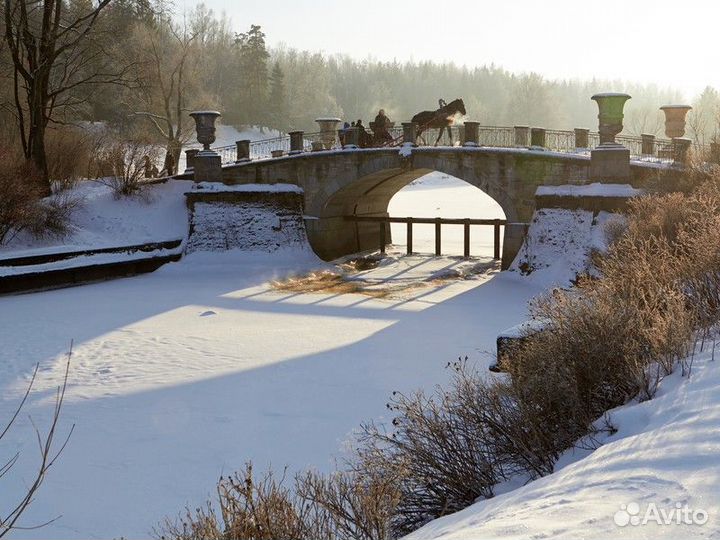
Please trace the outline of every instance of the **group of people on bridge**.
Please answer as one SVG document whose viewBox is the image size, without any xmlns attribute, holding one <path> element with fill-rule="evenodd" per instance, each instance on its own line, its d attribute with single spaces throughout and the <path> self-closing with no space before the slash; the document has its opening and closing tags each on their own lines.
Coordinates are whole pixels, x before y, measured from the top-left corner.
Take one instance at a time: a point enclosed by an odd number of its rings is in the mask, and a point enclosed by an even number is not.
<svg viewBox="0 0 720 540">
<path fill-rule="evenodd" d="M 389 146 L 393 146 L 402 142 L 401 137 L 395 139 L 389 130 L 395 126 L 386 114 L 384 109 L 380 109 L 374 121 L 370 123 L 370 131 L 366 130 L 361 118 L 351 123 L 345 122 L 343 128 L 339 131 L 341 145 L 345 146 L 348 142 L 348 138 L 349 130 L 353 128 L 358 130 L 357 145 L 362 148 Z M 448 105 L 443 98 L 438 100 L 439 107 L 437 111 L 426 111 L 417 115 L 413 119 L 423 114 L 430 113 L 432 117 L 429 122 L 424 122 L 424 125 L 419 126 L 420 131 L 430 127 L 444 127 L 450 124 L 449 118 L 450 114 L 454 114 L 456 110 L 448 111 Z M 464 106 L 462 106 L 461 114 L 465 114 Z M 430 125 L 440 122 L 439 126 Z"/>
<path fill-rule="evenodd" d="M 354 128 L 358 130 L 358 146 L 362 148 L 391 145 L 394 140 L 389 130 L 395 125 L 387 116 L 384 109 L 380 109 L 374 121 L 370 123 L 370 131 L 367 130 L 361 118 L 351 123 L 346 122 L 340 132 L 340 141 L 343 146 L 347 143 L 347 135 L 350 129 Z"/>
</svg>

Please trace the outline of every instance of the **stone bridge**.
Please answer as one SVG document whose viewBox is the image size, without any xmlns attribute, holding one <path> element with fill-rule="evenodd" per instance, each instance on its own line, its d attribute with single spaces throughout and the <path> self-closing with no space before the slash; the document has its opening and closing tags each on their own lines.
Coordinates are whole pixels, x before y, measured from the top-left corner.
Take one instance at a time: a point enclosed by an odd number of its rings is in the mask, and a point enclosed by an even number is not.
<svg viewBox="0 0 720 540">
<path fill-rule="evenodd" d="M 400 148 L 359 149 L 355 148 L 300 153 L 276 158 L 236 163 L 222 167 L 222 180 L 225 184 L 270 183 L 289 183 L 299 185 L 304 191 L 304 209 L 309 240 L 317 254 L 327 260 L 348 254 L 377 248 L 378 240 L 377 224 L 350 222 L 345 216 L 388 216 L 388 203 L 396 193 L 415 179 L 434 171 L 441 172 L 463 180 L 483 191 L 500 204 L 508 222 L 504 236 L 506 246 L 515 245 L 519 248 L 517 233 L 510 224 L 530 222 L 535 206 L 535 190 L 541 185 L 583 184 L 589 182 L 591 155 L 566 153 L 529 148 L 447 147 L 406 147 Z M 632 160 L 628 182 L 637 187 L 642 187 L 656 174 L 659 164 Z M 506 255 L 513 255 L 504 252 L 504 267 L 508 264 Z"/>
</svg>

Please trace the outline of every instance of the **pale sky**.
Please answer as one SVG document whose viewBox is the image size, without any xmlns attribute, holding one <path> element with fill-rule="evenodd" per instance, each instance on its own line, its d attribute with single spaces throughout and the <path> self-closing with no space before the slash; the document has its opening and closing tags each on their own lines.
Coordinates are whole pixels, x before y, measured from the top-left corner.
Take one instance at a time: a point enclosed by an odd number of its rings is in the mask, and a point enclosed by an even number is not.
<svg viewBox="0 0 720 540">
<path fill-rule="evenodd" d="M 535 71 L 549 78 L 624 79 L 640 82 L 652 82 L 682 90 L 688 99 L 708 85 L 720 88 L 720 3 L 716 0 L 594 0 L 454 0 L 446 1 L 414 0 L 205 0 L 205 4 L 218 13 L 224 11 L 232 20 L 233 30 L 243 31 L 253 24 L 262 25 L 271 46 L 283 43 L 296 49 L 348 54 L 356 58 L 451 61 L 470 66 L 494 63 L 512 71 Z M 199 2 L 192 0 L 176 0 L 176 7 L 190 9 Z"/>
</svg>

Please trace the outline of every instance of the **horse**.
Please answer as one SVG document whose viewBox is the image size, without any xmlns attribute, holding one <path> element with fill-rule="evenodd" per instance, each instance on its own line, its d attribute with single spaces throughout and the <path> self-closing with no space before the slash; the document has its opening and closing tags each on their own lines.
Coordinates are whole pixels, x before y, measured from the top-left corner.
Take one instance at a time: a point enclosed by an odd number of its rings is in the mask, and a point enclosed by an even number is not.
<svg viewBox="0 0 720 540">
<path fill-rule="evenodd" d="M 462 99 L 458 98 L 435 111 L 423 111 L 413 116 L 411 121 L 418 125 L 417 132 L 418 138 L 423 131 L 432 128 L 439 128 L 439 133 L 435 143 L 436 147 L 445 129 L 447 129 L 450 140 L 452 144 L 452 136 L 450 128 L 454 121 L 453 117 L 459 113 L 464 116 L 466 113 L 465 105 Z"/>
</svg>

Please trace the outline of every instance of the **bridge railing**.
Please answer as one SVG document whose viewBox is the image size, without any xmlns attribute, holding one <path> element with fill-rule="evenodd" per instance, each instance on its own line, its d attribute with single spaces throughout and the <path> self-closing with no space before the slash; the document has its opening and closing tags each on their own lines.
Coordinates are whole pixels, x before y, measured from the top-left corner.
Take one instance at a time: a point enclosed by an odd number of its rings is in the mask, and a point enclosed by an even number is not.
<svg viewBox="0 0 720 540">
<path fill-rule="evenodd" d="M 407 227 L 406 243 L 408 255 L 413 253 L 413 224 L 435 224 L 435 256 L 442 256 L 442 225 L 464 225 L 464 258 L 470 258 L 470 226 L 492 226 L 494 230 L 494 260 L 501 260 L 500 247 L 500 227 L 506 225 L 507 221 L 503 219 L 437 218 L 398 217 L 380 216 L 360 216 L 345 216 L 345 220 L 360 223 L 378 223 L 378 245 L 381 253 L 385 253 L 387 242 L 387 225 L 391 223 L 405 223 Z"/>
<path fill-rule="evenodd" d="M 479 126 L 479 146 L 498 147 L 505 147 L 512 148 L 515 144 L 514 127 L 490 126 Z"/>
<path fill-rule="evenodd" d="M 672 160 L 676 155 L 673 140 L 653 138 L 651 146 L 644 145 L 642 137 L 618 135 L 615 140 L 630 150 L 631 157 L 640 158 L 654 158 L 664 160 Z M 599 133 L 595 132 L 587 132 L 587 147 L 578 148 L 575 131 L 545 129 L 542 147 L 557 152 L 582 153 L 600 145 Z M 505 126 L 478 126 L 478 145 L 482 147 L 493 147 L 510 148 L 517 147 L 517 128 Z M 267 139 L 249 142 L 249 159 L 262 159 L 286 155 L 292 151 L 290 135 L 286 135 Z M 338 136 L 328 138 L 328 132 L 302 133 L 302 147 L 293 150 L 308 152 L 312 151 L 337 149 L 341 148 Z M 444 131 L 438 142 L 439 146 L 459 145 L 464 142 L 464 125 L 451 126 L 451 137 Z M 237 162 L 237 144 L 213 148 L 221 157 L 223 165 Z M 439 129 L 429 129 L 422 132 L 416 143 L 421 146 L 433 146 L 438 139 Z M 403 128 L 398 126 L 389 130 L 393 140 L 392 145 L 402 144 Z M 708 156 L 712 154 L 710 146 L 694 144 L 692 149 L 697 155 Z"/>
<path fill-rule="evenodd" d="M 545 132 L 545 143 L 544 147 L 555 151 L 568 152 L 574 152 L 577 150 L 575 131 L 555 130 L 546 129 Z"/>
</svg>

